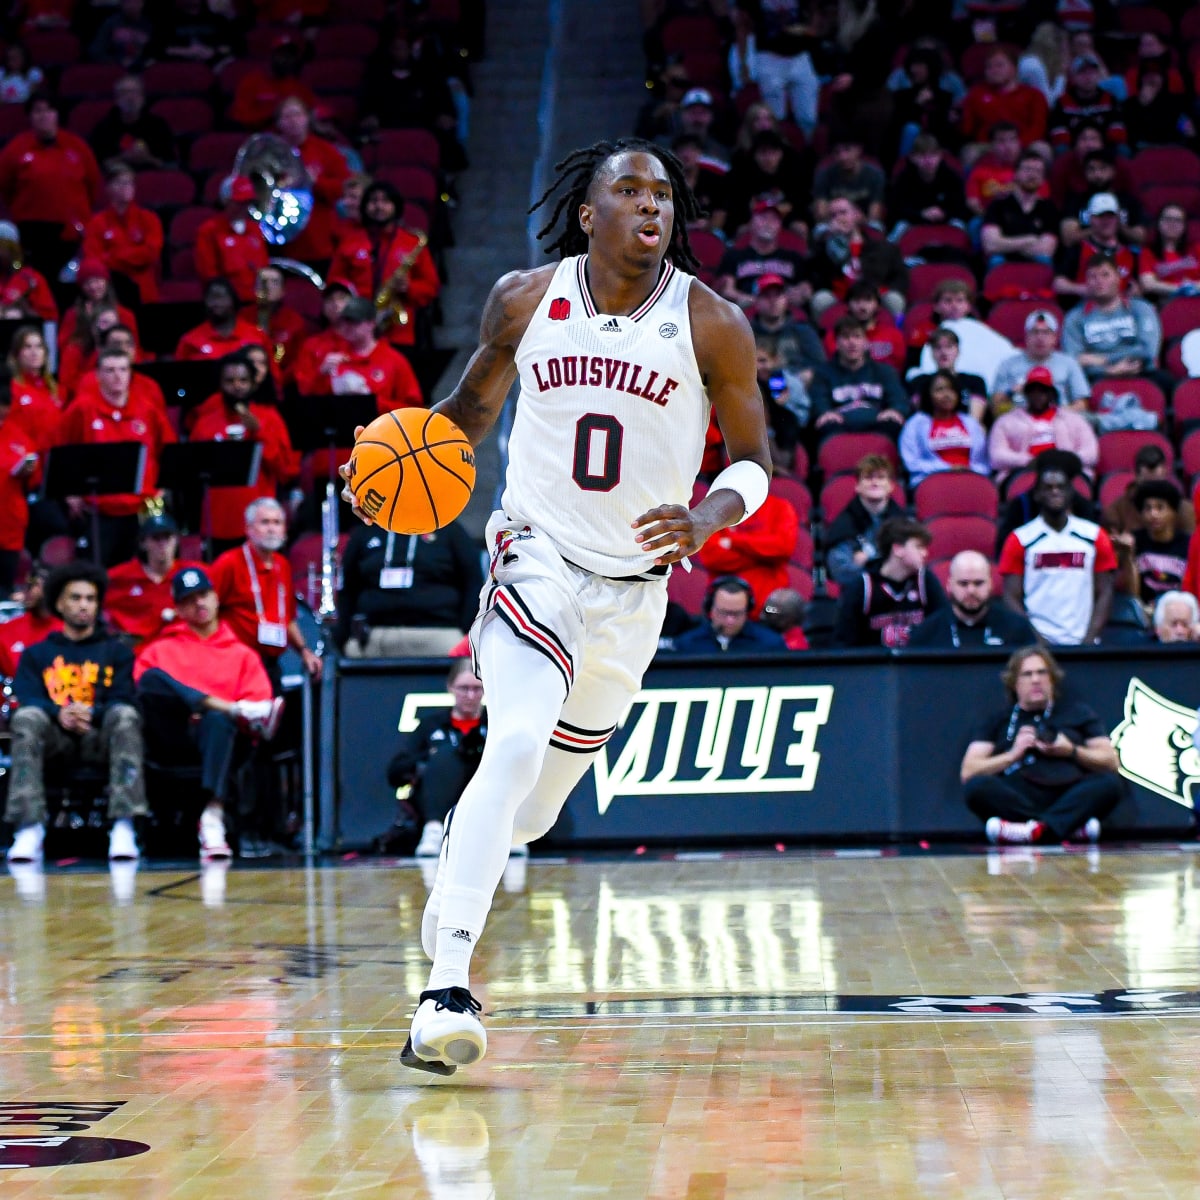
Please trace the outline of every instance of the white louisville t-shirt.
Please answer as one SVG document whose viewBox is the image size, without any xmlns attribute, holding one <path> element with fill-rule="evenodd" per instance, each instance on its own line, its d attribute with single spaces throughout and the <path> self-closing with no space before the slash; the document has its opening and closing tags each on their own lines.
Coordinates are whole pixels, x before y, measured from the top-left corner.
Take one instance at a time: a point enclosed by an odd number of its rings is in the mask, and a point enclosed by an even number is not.
<svg viewBox="0 0 1200 1200">
<path fill-rule="evenodd" d="M 1023 576 L 1025 610 L 1036 630 L 1052 645 L 1080 644 L 1084 639 L 1092 617 L 1094 598 L 1094 577 L 1097 572 L 1117 570 L 1117 561 L 1109 536 L 1096 523 L 1071 515 L 1062 530 L 1055 530 L 1040 516 L 1020 527 L 1010 534 L 1002 550 L 999 565 L 1002 576 Z"/>
</svg>

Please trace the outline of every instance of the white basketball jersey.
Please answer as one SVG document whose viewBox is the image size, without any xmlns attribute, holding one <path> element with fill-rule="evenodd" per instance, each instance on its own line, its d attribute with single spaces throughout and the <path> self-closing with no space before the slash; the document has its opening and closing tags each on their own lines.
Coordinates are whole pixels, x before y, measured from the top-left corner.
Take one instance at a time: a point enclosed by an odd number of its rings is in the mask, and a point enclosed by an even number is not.
<svg viewBox="0 0 1200 1200">
<path fill-rule="evenodd" d="M 598 574 L 619 578 L 647 570 L 654 561 L 634 540 L 633 520 L 650 509 L 668 503 L 688 506 L 702 456 L 710 409 L 692 345 L 688 305 L 692 277 L 665 262 L 656 289 L 633 314 L 619 317 L 598 312 L 586 279 L 586 255 L 561 261 L 520 343 L 516 356 L 521 389 L 509 446 L 509 467 L 501 505 L 508 516 L 534 525 L 552 541 L 565 559 Z"/>
</svg>

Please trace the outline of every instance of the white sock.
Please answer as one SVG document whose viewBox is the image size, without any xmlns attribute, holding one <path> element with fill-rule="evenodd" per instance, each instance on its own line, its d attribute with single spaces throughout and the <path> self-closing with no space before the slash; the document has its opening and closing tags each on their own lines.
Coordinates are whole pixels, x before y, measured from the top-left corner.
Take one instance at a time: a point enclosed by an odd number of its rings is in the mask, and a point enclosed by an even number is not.
<svg viewBox="0 0 1200 1200">
<path fill-rule="evenodd" d="M 466 930 L 440 926 L 437 933 L 435 961 L 430 973 L 426 990 L 437 990 L 450 987 L 468 988 L 470 960 L 479 937 Z"/>
</svg>

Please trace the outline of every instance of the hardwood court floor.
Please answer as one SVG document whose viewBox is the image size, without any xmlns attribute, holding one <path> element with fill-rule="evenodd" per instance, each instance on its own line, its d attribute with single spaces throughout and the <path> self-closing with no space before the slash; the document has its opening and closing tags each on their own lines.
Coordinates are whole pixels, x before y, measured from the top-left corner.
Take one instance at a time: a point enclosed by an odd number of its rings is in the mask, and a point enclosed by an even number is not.
<svg viewBox="0 0 1200 1200">
<path fill-rule="evenodd" d="M 44 902 L 18 898 L 12 878 L 0 878 L 0 1163 L 7 1197 L 229 1198 L 398 1197 L 420 1200 L 730 1200 L 1007 1198 L 1011 1200 L 1200 1197 L 1200 909 L 1194 847 L 1155 850 L 869 857 L 791 854 L 530 864 L 524 891 L 501 892 L 478 961 L 492 1047 L 485 1061 L 447 1081 L 405 1070 L 396 1061 L 426 968 L 413 937 L 426 891 L 412 864 L 253 870 L 203 880 L 193 871 L 140 871 L 131 903 L 114 903 L 107 873 L 48 873 Z M 149 1147 L 132 1157 L 21 1169 L 17 1163 L 119 1152 L 124 1141 Z"/>
</svg>

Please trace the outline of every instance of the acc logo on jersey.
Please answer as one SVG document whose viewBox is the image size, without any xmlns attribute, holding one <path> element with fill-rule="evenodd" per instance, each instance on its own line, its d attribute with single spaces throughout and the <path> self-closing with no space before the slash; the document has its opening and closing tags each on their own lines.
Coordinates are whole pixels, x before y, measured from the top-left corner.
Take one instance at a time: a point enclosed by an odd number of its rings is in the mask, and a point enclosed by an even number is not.
<svg viewBox="0 0 1200 1200">
<path fill-rule="evenodd" d="M 1195 809 L 1195 792 L 1200 783 L 1200 753 L 1193 742 L 1193 731 L 1197 722 L 1196 710 L 1169 700 L 1151 689 L 1134 676 L 1129 682 L 1125 702 L 1125 717 L 1111 735 L 1118 757 L 1120 775 L 1188 809 Z"/>
<path fill-rule="evenodd" d="M 565 298 L 556 298 L 551 301 L 549 309 L 549 319 L 557 321 L 567 320 L 570 315 L 570 301 Z"/>
<path fill-rule="evenodd" d="M 679 331 L 678 327 L 675 323 L 667 322 L 659 326 L 658 333 L 665 339 L 675 338 Z"/>
</svg>

